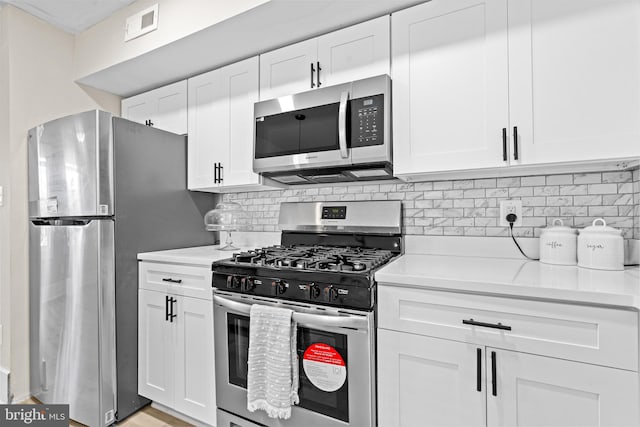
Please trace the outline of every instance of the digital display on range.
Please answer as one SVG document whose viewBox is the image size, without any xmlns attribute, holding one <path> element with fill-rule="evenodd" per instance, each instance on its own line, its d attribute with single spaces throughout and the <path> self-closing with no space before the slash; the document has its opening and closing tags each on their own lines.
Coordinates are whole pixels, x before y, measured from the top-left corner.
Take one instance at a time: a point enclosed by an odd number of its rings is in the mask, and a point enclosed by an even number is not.
<svg viewBox="0 0 640 427">
<path fill-rule="evenodd" d="M 322 209 L 322 214 L 321 219 L 346 219 L 346 206 L 324 206 Z"/>
</svg>

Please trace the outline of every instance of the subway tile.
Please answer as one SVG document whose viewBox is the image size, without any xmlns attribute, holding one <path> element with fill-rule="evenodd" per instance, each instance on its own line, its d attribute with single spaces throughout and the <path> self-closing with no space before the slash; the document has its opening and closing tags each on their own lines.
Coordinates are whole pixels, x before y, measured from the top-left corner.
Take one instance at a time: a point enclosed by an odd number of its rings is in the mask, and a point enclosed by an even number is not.
<svg viewBox="0 0 640 427">
<path fill-rule="evenodd" d="M 481 208 L 496 207 L 498 206 L 497 199 L 495 198 L 485 198 L 483 199 L 474 199 L 474 202 L 473 207 Z"/>
<path fill-rule="evenodd" d="M 542 186 L 546 184 L 546 180 L 545 176 L 529 176 L 525 177 L 521 177 L 521 186 Z"/>
<path fill-rule="evenodd" d="M 573 202 L 575 206 L 581 206 L 602 205 L 603 196 L 599 195 L 590 195 L 586 196 L 573 196 Z"/>
<path fill-rule="evenodd" d="M 464 212 L 462 208 L 454 208 L 450 209 L 444 209 L 443 212 L 443 216 L 448 217 L 462 217 Z"/>
<path fill-rule="evenodd" d="M 509 187 L 507 188 L 516 187 L 520 187 L 520 182 L 521 182 L 519 177 L 510 177 L 506 178 L 498 178 L 497 181 L 497 186 L 500 187 Z"/>
<path fill-rule="evenodd" d="M 355 194 L 341 194 L 339 200 L 342 201 L 355 201 Z"/>
<path fill-rule="evenodd" d="M 633 218 L 631 217 L 606 217 L 605 215 L 604 219 L 607 225 L 616 228 L 632 228 L 633 226 Z"/>
<path fill-rule="evenodd" d="M 348 193 L 362 193 L 363 191 L 363 186 L 361 185 L 350 185 L 346 187 Z"/>
<path fill-rule="evenodd" d="M 367 200 L 372 200 L 372 194 L 370 193 L 363 193 L 359 194 L 355 194 L 355 199 L 356 201 Z M 320 201 L 319 199 L 318 201 Z"/>
<path fill-rule="evenodd" d="M 497 226 L 497 218 L 477 217 L 475 218 L 474 219 L 474 226 L 479 227 L 492 227 Z"/>
<path fill-rule="evenodd" d="M 535 208 L 531 206 L 523 206 L 523 216 L 534 216 L 534 210 Z"/>
<path fill-rule="evenodd" d="M 587 185 L 583 184 L 584 185 L 575 185 L 561 186 L 559 187 L 560 193 L 560 195 L 586 195 L 588 189 Z"/>
<path fill-rule="evenodd" d="M 414 226 L 410 227 L 403 227 L 403 233 L 409 235 L 422 235 L 425 233 L 423 232 L 424 228 L 422 227 L 417 226 Z"/>
<path fill-rule="evenodd" d="M 443 231 L 443 227 L 424 227 L 424 234 L 427 235 L 443 235 L 444 229 Z"/>
<path fill-rule="evenodd" d="M 526 206 L 545 206 L 547 202 L 547 198 L 545 197 L 538 196 L 536 197 L 522 197 L 521 199 L 523 207 Z"/>
<path fill-rule="evenodd" d="M 535 207 L 533 212 L 533 216 L 538 217 L 557 216 L 555 217 L 560 216 L 560 212 L 561 208 L 559 207 Z"/>
<path fill-rule="evenodd" d="M 433 221 L 433 225 L 438 227 L 453 226 L 454 222 L 453 218 L 434 218 Z"/>
<path fill-rule="evenodd" d="M 406 193 L 402 192 L 391 192 L 387 193 L 387 199 L 390 200 L 405 200 L 406 198 Z"/>
<path fill-rule="evenodd" d="M 633 182 L 633 175 L 631 171 L 618 171 L 616 172 L 606 172 L 602 173 L 602 183 L 618 183 Z"/>
<path fill-rule="evenodd" d="M 467 236 L 485 236 L 486 227 L 465 227 L 464 230 L 464 235 Z"/>
<path fill-rule="evenodd" d="M 333 194 L 337 194 L 335 195 L 342 194 L 346 194 L 348 189 L 346 186 L 340 186 L 338 187 L 333 187 Z"/>
<path fill-rule="evenodd" d="M 612 183 L 608 184 L 592 184 L 588 185 L 588 194 L 613 194 L 617 193 L 618 188 L 616 183 Z"/>
<path fill-rule="evenodd" d="M 617 192 L 620 193 L 633 193 L 633 183 L 621 183 L 617 184 Z"/>
<path fill-rule="evenodd" d="M 507 188 L 497 188 L 495 189 L 487 189 L 486 192 L 486 197 L 495 197 L 499 198 L 502 197 L 507 198 L 509 194 L 509 189 Z"/>
<path fill-rule="evenodd" d="M 433 187 L 433 183 L 431 182 L 419 182 L 414 184 L 414 191 L 430 191 L 434 189 Z"/>
<path fill-rule="evenodd" d="M 434 206 L 434 201 L 432 200 L 419 200 L 415 201 L 415 208 L 427 209 L 435 207 Z"/>
<path fill-rule="evenodd" d="M 571 206 L 569 207 L 562 207 L 558 208 L 560 209 L 559 215 L 564 216 L 570 217 L 581 216 L 588 216 L 588 207 L 586 206 Z"/>
<path fill-rule="evenodd" d="M 402 202 L 402 206 L 405 208 L 415 208 L 415 201 L 411 200 L 403 200 Z"/>
<path fill-rule="evenodd" d="M 465 207 L 464 212 L 464 216 L 467 217 L 482 217 L 486 216 L 486 209 L 484 208 L 472 208 L 466 209 Z"/>
<path fill-rule="evenodd" d="M 532 237 L 534 236 L 534 232 L 532 227 L 514 227 L 513 231 L 513 235 L 516 237 Z"/>
<path fill-rule="evenodd" d="M 509 189 L 509 196 L 512 197 L 526 197 L 533 196 L 533 188 L 531 187 L 515 187 Z"/>
<path fill-rule="evenodd" d="M 306 196 L 311 196 L 318 195 L 319 193 L 319 189 L 317 188 L 309 188 L 303 190 L 303 194 Z M 361 188 L 362 188 L 360 185 L 360 191 L 357 192 L 361 192 Z M 350 186 L 349 188 L 351 188 Z"/>
<path fill-rule="evenodd" d="M 461 208 L 470 208 L 474 207 L 474 199 L 456 199 L 451 201 L 454 203 L 452 207 Z"/>
<path fill-rule="evenodd" d="M 533 190 L 533 195 L 536 196 L 548 196 L 559 195 L 560 193 L 560 186 L 542 186 L 540 187 L 534 187 Z"/>
<path fill-rule="evenodd" d="M 377 193 L 372 193 L 372 199 L 375 200 L 387 200 L 387 193 L 385 192 L 379 192 Z"/>
<path fill-rule="evenodd" d="M 418 226 L 432 226 L 433 224 L 434 218 L 418 217 L 420 218 L 414 218 L 415 225 Z"/>
<path fill-rule="evenodd" d="M 424 217 L 424 213 L 423 209 L 411 208 L 407 209 L 404 209 L 403 212 L 404 217 Z"/>
<path fill-rule="evenodd" d="M 584 174 L 574 174 L 574 184 L 592 184 L 601 183 L 602 181 L 602 174 L 600 173 L 588 173 Z"/>
<path fill-rule="evenodd" d="M 589 209 L 589 216 L 601 217 L 606 216 L 618 216 L 618 211 L 617 207 L 613 206 L 590 206 Z"/>
<path fill-rule="evenodd" d="M 381 191 L 379 190 L 380 186 L 378 185 L 375 184 L 371 185 L 363 185 L 362 190 L 364 192 L 371 193 L 375 193 Z"/>
<path fill-rule="evenodd" d="M 458 181 L 453 181 L 453 189 L 469 189 L 473 188 L 473 180 L 456 180 Z"/>
<path fill-rule="evenodd" d="M 546 177 L 546 185 L 564 185 L 573 184 L 573 175 L 567 174 L 563 175 L 551 175 Z"/>
<path fill-rule="evenodd" d="M 497 182 L 496 178 L 491 178 L 489 179 L 478 179 L 474 180 L 474 187 L 477 188 L 496 188 L 497 184 Z"/>
<path fill-rule="evenodd" d="M 437 182 L 433 182 L 433 190 L 449 190 L 453 189 L 453 182 L 451 181 L 435 181 Z"/>
<path fill-rule="evenodd" d="M 632 194 L 614 194 L 612 195 L 606 195 L 602 196 L 602 204 L 606 206 L 617 205 L 630 205 L 634 203 Z"/>
<path fill-rule="evenodd" d="M 412 183 L 402 183 L 400 184 L 396 184 L 396 190 L 394 191 L 405 192 L 415 191 L 414 188 L 414 184 Z"/>
<path fill-rule="evenodd" d="M 572 205 L 574 198 L 581 197 L 588 197 L 586 196 L 549 196 L 551 197 L 547 197 L 547 205 L 550 206 L 568 206 Z M 581 203 L 584 204 L 586 203 Z"/>
<path fill-rule="evenodd" d="M 626 206 L 619 206 L 617 207 L 618 211 L 618 216 L 622 217 L 625 216 L 633 216 L 634 214 L 634 208 L 631 204 Z"/>
<path fill-rule="evenodd" d="M 505 237 L 509 236 L 509 231 L 507 227 L 486 227 L 486 236 L 491 237 Z"/>
<path fill-rule="evenodd" d="M 333 194 L 333 188 L 331 187 L 321 187 L 319 190 L 319 194 L 322 195 L 329 195 Z"/>
<path fill-rule="evenodd" d="M 380 184 L 380 192 L 391 192 L 396 191 L 396 184 Z"/>
<path fill-rule="evenodd" d="M 443 227 L 443 235 L 452 236 L 462 236 L 464 233 L 464 228 L 462 227 L 457 227 L 453 226 L 455 227 Z"/>
<path fill-rule="evenodd" d="M 463 199 L 455 199 L 457 200 L 450 199 L 446 199 L 444 200 L 434 200 L 433 203 L 433 207 L 436 208 L 449 208 L 458 207 L 454 205 L 456 201 L 457 202 L 460 200 L 465 200 Z"/>
<path fill-rule="evenodd" d="M 425 191 L 424 193 L 423 191 L 424 199 L 442 199 L 443 197 L 443 192 L 441 191 Z"/>
<path fill-rule="evenodd" d="M 440 217 L 444 216 L 444 213 L 445 209 L 424 209 L 424 213 L 425 217 Z"/>
<path fill-rule="evenodd" d="M 525 227 L 544 227 L 547 225 L 547 221 L 546 217 L 523 217 L 522 220 L 522 226 Z"/>
<path fill-rule="evenodd" d="M 416 200 L 423 199 L 424 194 L 422 193 L 424 192 L 409 191 L 411 192 L 405 192 L 405 198 L 411 200 Z"/>
<path fill-rule="evenodd" d="M 498 217 L 499 215 L 499 208 L 495 207 L 497 208 L 486 208 L 486 216 L 489 217 Z"/>
<path fill-rule="evenodd" d="M 442 192 L 443 196 L 443 198 L 448 199 L 459 199 L 463 198 L 463 190 L 446 190 Z"/>
<path fill-rule="evenodd" d="M 474 226 L 474 218 L 467 218 L 457 217 L 459 218 L 454 218 L 454 225 L 457 226 L 465 227 Z"/>
<path fill-rule="evenodd" d="M 463 198 L 472 198 L 470 199 L 476 198 L 480 198 L 485 197 L 485 190 L 483 189 L 471 189 L 469 190 L 464 190 L 463 193 Z"/>
</svg>

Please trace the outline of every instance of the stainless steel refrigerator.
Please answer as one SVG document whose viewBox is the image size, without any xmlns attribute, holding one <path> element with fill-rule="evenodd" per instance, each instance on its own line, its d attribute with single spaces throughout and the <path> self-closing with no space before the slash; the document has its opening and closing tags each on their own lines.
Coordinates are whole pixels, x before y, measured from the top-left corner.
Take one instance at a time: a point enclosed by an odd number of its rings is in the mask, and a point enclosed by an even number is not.
<svg viewBox="0 0 640 427">
<path fill-rule="evenodd" d="M 203 216 L 216 202 L 213 195 L 186 191 L 186 137 L 155 129 L 94 110 L 54 120 L 31 129 L 28 136 L 29 193 L 30 335 L 30 382 L 32 395 L 44 403 L 69 403 L 71 419 L 90 426 L 104 426 L 125 418 L 150 401 L 137 395 L 137 252 L 213 244 L 215 236 L 204 230 Z"/>
</svg>

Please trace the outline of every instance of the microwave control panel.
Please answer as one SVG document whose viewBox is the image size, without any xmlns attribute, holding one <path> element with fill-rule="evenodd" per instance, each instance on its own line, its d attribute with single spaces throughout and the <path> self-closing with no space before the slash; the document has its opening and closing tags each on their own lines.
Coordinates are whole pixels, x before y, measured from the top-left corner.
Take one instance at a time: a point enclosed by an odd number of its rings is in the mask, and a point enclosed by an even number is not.
<svg viewBox="0 0 640 427">
<path fill-rule="evenodd" d="M 350 101 L 351 113 L 351 147 L 359 147 L 375 145 L 382 145 L 384 142 L 384 95 L 381 94 L 368 97 L 354 99 Z"/>
</svg>

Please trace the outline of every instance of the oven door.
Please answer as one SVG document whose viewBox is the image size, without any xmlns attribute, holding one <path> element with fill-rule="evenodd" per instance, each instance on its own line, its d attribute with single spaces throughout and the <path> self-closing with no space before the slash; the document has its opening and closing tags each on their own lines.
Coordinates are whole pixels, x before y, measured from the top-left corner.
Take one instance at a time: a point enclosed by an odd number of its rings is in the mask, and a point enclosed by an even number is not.
<svg viewBox="0 0 640 427">
<path fill-rule="evenodd" d="M 373 313 L 361 312 L 287 302 L 268 298 L 240 296 L 215 290 L 214 298 L 215 360 L 217 407 L 223 410 L 266 426 L 294 426 L 317 427 L 344 426 L 375 426 L 375 363 Z M 248 412 L 246 395 L 249 334 L 249 314 L 251 305 L 256 303 L 292 309 L 298 326 L 297 349 L 299 360 L 299 404 L 292 407 L 292 417 L 288 420 L 269 418 L 264 411 Z M 336 367 L 327 371 L 328 365 L 321 358 L 328 355 L 335 363 Z M 218 427 L 228 427 L 220 423 Z"/>
</svg>

